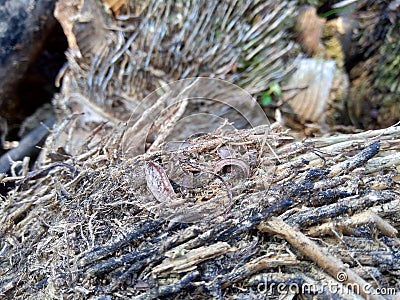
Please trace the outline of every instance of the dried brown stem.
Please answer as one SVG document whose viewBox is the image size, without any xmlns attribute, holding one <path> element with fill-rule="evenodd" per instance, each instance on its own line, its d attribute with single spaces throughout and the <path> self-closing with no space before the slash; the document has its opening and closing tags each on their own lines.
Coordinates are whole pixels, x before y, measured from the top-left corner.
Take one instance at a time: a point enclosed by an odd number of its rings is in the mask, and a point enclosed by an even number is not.
<svg viewBox="0 0 400 300">
<path fill-rule="evenodd" d="M 370 295 L 366 293 L 365 288 L 370 286 L 367 282 L 351 269 L 344 264 L 341 260 L 323 251 L 316 243 L 312 241 L 306 236 L 299 231 L 277 218 L 275 218 L 267 222 L 261 224 L 257 227 L 261 231 L 280 235 L 292 245 L 297 250 L 320 266 L 325 271 L 338 280 L 338 282 L 352 285 L 354 284 L 359 287 L 360 293 L 363 297 L 369 297 L 374 300 L 379 299 L 383 300 L 384 298 L 376 294 L 376 291 L 371 289 L 371 292 L 375 295 Z M 339 275 L 344 275 L 343 280 Z"/>
<path fill-rule="evenodd" d="M 391 237 L 395 237 L 398 233 L 398 231 L 386 221 L 370 210 L 368 210 L 357 214 L 356 214 L 343 220 L 331 221 L 318 226 L 312 227 L 307 230 L 307 234 L 314 237 L 332 233 L 332 231 L 341 231 L 346 230 L 350 228 L 365 225 L 374 225 L 384 234 Z"/>
</svg>

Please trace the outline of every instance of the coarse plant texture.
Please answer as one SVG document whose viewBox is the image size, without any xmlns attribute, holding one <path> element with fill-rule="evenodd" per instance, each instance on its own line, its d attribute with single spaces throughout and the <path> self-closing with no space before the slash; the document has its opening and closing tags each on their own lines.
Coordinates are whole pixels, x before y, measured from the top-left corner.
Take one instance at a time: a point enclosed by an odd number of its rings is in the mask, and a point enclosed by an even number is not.
<svg viewBox="0 0 400 300">
<path fill-rule="evenodd" d="M 352 54 L 361 61 L 350 69 L 350 77 L 352 84 L 348 103 L 350 115 L 354 124 L 365 128 L 390 126 L 400 120 L 400 85 L 399 81 L 400 71 L 400 5 L 398 1 L 371 1 L 358 1 L 358 6 L 354 12 L 359 28 L 354 32 L 353 39 L 355 43 Z"/>
<path fill-rule="evenodd" d="M 127 128 L 118 122 L 127 120 L 142 97 L 162 83 L 197 75 L 219 76 L 242 85 L 252 92 L 258 92 L 257 84 L 265 80 L 264 92 L 270 84 L 267 78 L 281 78 L 285 55 L 293 49 L 288 42 L 281 42 L 278 27 L 286 25 L 285 13 L 294 9 L 290 2 L 246 2 L 222 4 L 215 2 L 131 2 L 130 11 L 113 19 L 104 15 L 96 1 L 86 0 L 72 29 L 77 44 L 68 53 L 69 64 L 64 79 L 62 92 L 55 101 L 63 117 L 73 115 L 55 128 L 45 148 L 47 152 L 39 169 L 26 173 L 25 177 L 3 178 L 2 182 L 17 181 L 17 186 L 1 203 L 0 252 L 0 296 L 11 298 L 102 298 L 121 297 L 137 299 L 199 298 L 253 297 L 262 276 L 273 282 L 326 285 L 331 280 L 338 284 L 337 272 L 340 267 L 349 274 L 349 284 L 368 284 L 378 287 L 399 286 L 395 276 L 399 271 L 398 243 L 399 213 L 398 177 L 400 132 L 397 125 L 384 130 L 297 141 L 277 125 L 266 125 L 244 130 L 217 130 L 209 134 L 188 138 L 184 149 L 156 151 L 135 156 L 125 152 L 120 142 Z M 164 114 L 160 127 L 174 123 L 176 114 Z M 71 139 L 85 140 L 71 152 Z M 307 254 L 294 237 L 313 252 Z M 329 290 L 322 290 L 323 297 L 334 297 Z M 172 170 L 178 171 L 180 182 L 171 176 Z M 60 136 L 66 137 L 57 145 L 52 143 Z M 257 64 L 249 63 L 262 54 Z M 224 150 L 235 157 L 225 157 Z M 276 68 L 264 70 L 263 65 Z"/>
<path fill-rule="evenodd" d="M 349 277 L 348 283 L 363 286 L 400 288 L 397 276 L 399 270 L 398 239 L 400 199 L 397 192 L 400 181 L 398 170 L 400 163 L 400 127 L 349 135 L 310 139 L 304 142 L 297 142 L 275 125 L 257 127 L 249 130 L 221 131 L 189 140 L 190 146 L 186 150 L 161 151 L 129 158 L 113 155 L 120 152 L 121 145 L 116 142 L 118 134 L 111 134 L 92 150 L 83 149 L 78 155 L 31 172 L 24 178 L 6 178 L 2 180 L 19 180 L 16 189 L 1 201 L 0 244 L 0 295 L 6 299 L 32 299 L 63 298 L 86 299 L 92 297 L 135 297 L 139 299 L 165 299 L 188 298 L 190 294 L 200 298 L 241 295 L 249 297 L 256 292 L 260 282 L 312 284 L 319 287 L 344 283 L 336 276 L 343 270 Z M 183 172 L 182 178 L 204 174 L 212 174 L 202 185 L 179 186 L 159 174 L 169 171 L 171 163 Z M 230 161 L 221 157 L 223 149 L 236 153 L 236 158 Z M 157 187 L 157 181 L 161 178 L 170 188 Z M 333 296 L 329 290 L 320 290 L 324 298 Z M 275 153 L 270 151 L 265 141 L 270 141 Z M 269 285 L 273 293 L 279 293 Z"/>
<path fill-rule="evenodd" d="M 126 9 L 126 14 L 113 17 L 104 13 L 103 8 L 94 1 L 86 0 L 78 12 L 74 11 L 68 14 L 68 1 L 62 1 L 56 15 L 69 37 L 70 50 L 67 54 L 68 68 L 64 75 L 63 90 L 55 102 L 64 116 L 74 112 L 83 112 L 87 114 L 79 119 L 86 131 L 90 131 L 102 121 L 106 121 L 112 124 L 127 120 L 140 101 L 151 92 L 162 85 L 176 80 L 198 76 L 205 76 L 223 79 L 236 84 L 253 94 L 267 90 L 271 83 L 281 81 L 291 70 L 290 57 L 296 56 L 296 44 L 290 40 L 288 30 L 296 13 L 296 1 L 131 1 Z"/>
</svg>

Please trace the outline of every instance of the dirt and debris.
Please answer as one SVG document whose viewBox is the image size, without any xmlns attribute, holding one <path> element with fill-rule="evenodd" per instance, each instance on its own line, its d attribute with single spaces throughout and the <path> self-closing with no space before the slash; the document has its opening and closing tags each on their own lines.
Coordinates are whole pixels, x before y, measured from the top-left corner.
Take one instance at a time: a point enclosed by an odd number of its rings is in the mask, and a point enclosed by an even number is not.
<svg viewBox="0 0 400 300">
<path fill-rule="evenodd" d="M 237 131 L 222 130 L 191 139 L 189 147 L 175 150 L 162 150 L 129 158 L 123 156 L 120 145 L 105 140 L 91 151 L 84 151 L 63 161 L 44 167 L 42 172 L 28 172 L 26 179 L 16 178 L 19 187 L 3 201 L 1 215 L 1 292 L 4 297 L 19 299 L 49 298 L 106 299 L 206 298 L 243 299 L 262 296 L 275 297 L 290 290 L 274 290 L 274 284 L 325 287 L 336 285 L 344 291 L 338 298 L 346 298 L 346 293 L 365 295 L 365 289 L 358 293 L 354 287 L 370 287 L 372 291 L 400 287 L 398 279 L 400 260 L 398 239 L 400 200 L 398 192 L 399 184 L 392 180 L 399 172 L 400 126 L 350 135 L 308 139 L 303 143 L 298 142 L 278 126 L 272 125 Z M 219 167 L 221 146 L 235 154 L 245 170 L 234 164 Z M 169 179 L 172 169 L 179 169 L 192 179 L 176 183 Z M 298 292 L 306 297 L 318 294 L 333 297 L 332 292 L 326 288 L 318 292 L 306 291 Z M 256 164 L 247 163 L 245 156 L 248 152 L 258 154 Z M 272 150 L 261 149 L 266 138 Z M 383 299 L 389 295 L 375 295 L 373 299 Z M 260 292 L 259 287 L 263 282 L 264 290 Z"/>
<path fill-rule="evenodd" d="M 57 120 L 32 171 L 26 158 L 9 162 L 10 175 L 1 175 L 1 184 L 16 184 L 0 201 L 0 297 L 7 299 L 276 299 L 288 298 L 361 299 L 397 299 L 400 292 L 400 243 L 398 230 L 400 226 L 400 127 L 398 123 L 384 129 L 356 133 L 304 138 L 284 126 L 276 109 L 277 122 L 270 123 L 252 95 L 268 91 L 273 81 L 279 82 L 292 72 L 299 45 L 286 38 L 297 7 L 297 1 L 236 2 L 202 1 L 129 1 L 59 0 L 56 13 L 69 40 L 68 63 L 60 73 L 61 92 L 53 99 Z M 250 94 L 232 83 L 247 89 Z"/>
</svg>

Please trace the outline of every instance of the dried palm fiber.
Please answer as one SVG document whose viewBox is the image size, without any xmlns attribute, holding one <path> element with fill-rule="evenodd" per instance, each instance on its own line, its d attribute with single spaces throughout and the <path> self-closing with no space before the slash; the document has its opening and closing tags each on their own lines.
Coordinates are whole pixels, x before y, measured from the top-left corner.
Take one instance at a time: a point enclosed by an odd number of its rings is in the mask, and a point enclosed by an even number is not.
<svg viewBox="0 0 400 300">
<path fill-rule="evenodd" d="M 351 61 L 349 63 L 353 65 L 350 71 L 351 87 L 351 91 L 348 103 L 350 116 L 354 124 L 368 128 L 389 126 L 400 120 L 400 86 L 399 82 L 400 74 L 400 64 L 399 60 L 400 50 L 400 5 L 399 1 L 357 1 L 358 5 L 354 13 L 354 16 L 358 25 L 354 31 L 353 39 L 356 46 L 352 49 L 353 59 L 359 59 L 356 64 Z"/>
<path fill-rule="evenodd" d="M 313 284 L 322 288 L 318 294 L 325 298 L 354 299 L 355 295 L 345 290 L 350 286 L 370 284 L 372 293 L 377 288 L 400 288 L 397 278 L 399 273 L 398 239 L 400 199 L 398 192 L 400 181 L 400 126 L 350 135 L 340 135 L 297 142 L 275 124 L 237 131 L 217 131 L 210 135 L 189 139 L 184 150 L 160 151 L 127 159 L 114 153 L 120 153 L 119 132 L 112 132 L 92 149 L 82 148 L 79 153 L 61 162 L 52 163 L 21 178 L 17 188 L 2 201 L 0 216 L 0 295 L 6 299 L 109 299 L 117 297 L 139 299 L 235 298 L 248 299 L 260 293 L 260 283 L 274 295 L 279 296 L 271 284 Z M 159 178 L 145 175 L 156 165 L 167 174 L 171 161 L 175 168 L 186 169 L 186 176 L 216 172 L 219 176 L 212 176 L 202 185 L 187 189 L 180 182 L 169 190 L 161 188 L 158 192 L 170 199 L 155 196 L 154 184 Z M 233 159 L 231 169 L 217 167 L 224 160 L 220 156 L 223 148 L 235 153 L 245 167 L 237 169 Z M 335 296 L 327 287 L 329 283 L 340 286 L 343 292 Z M 275 147 L 275 156 L 268 151 L 265 140 Z M 384 299 L 377 294 L 370 299 Z M 165 185 L 174 184 L 169 177 Z M 311 296 L 312 292 L 306 290 L 304 296 Z M 20 178 L 6 178 L 2 180 L 16 180 Z"/>
<path fill-rule="evenodd" d="M 304 5 L 308 5 L 316 7 L 320 7 L 326 4 L 327 4 L 328 0 L 320 0 L 322 1 L 314 0 L 298 0 L 299 4 Z"/>
<path fill-rule="evenodd" d="M 363 285 L 367 282 L 375 287 L 387 287 L 399 271 L 399 261 L 397 256 L 399 216 L 398 176 L 400 132 L 398 127 L 377 131 L 297 142 L 285 132 L 274 126 L 263 126 L 245 130 L 218 130 L 212 134 L 188 138 L 184 149 L 157 151 L 136 156 L 122 155 L 125 125 L 115 125 L 131 116 L 129 108 L 137 105 L 134 86 L 123 84 L 133 72 L 124 74 L 127 66 L 152 80 L 137 81 L 138 86 L 170 79 L 168 75 L 144 68 L 147 56 L 140 57 L 136 44 L 126 43 L 121 30 L 126 23 L 93 26 L 93 11 L 80 15 L 80 27 L 92 25 L 94 31 L 112 27 L 114 31 L 105 31 L 106 40 L 90 43 L 91 47 L 78 46 L 84 39 L 77 39 L 77 47 L 70 52 L 69 68 L 63 82 L 63 92 L 57 101 L 63 117 L 82 108 L 88 113 L 84 117 L 74 114 L 55 129 L 51 138 L 64 148 L 52 148 L 52 139 L 48 143 L 48 164 L 22 178 L 4 178 L 3 182 L 20 180 L 16 189 L 1 202 L 0 292 L 3 297 L 27 299 L 54 298 L 96 299 L 125 298 L 144 299 L 167 298 L 252 298 L 260 282 L 315 284 L 326 287 L 328 282 L 343 285 L 337 281 L 338 267 L 349 273 L 348 283 Z M 115 64 L 107 65 L 106 57 L 114 57 L 113 49 L 102 46 L 109 40 L 120 46 Z M 143 13 L 143 18 L 133 19 L 140 24 L 147 16 L 146 9 L 154 7 L 143 2 L 142 6 L 130 8 L 137 15 Z M 110 121 L 110 125 L 97 126 L 92 135 L 101 135 L 101 140 L 86 138 L 88 132 L 103 120 Z M 313 252 L 307 253 L 292 239 L 294 235 Z M 170 176 L 171 170 L 178 170 L 186 183 Z M 202 69 L 215 70 L 210 66 L 197 61 L 198 73 Z M 321 292 L 323 297 L 334 297 L 327 288 Z M 103 22 L 102 11 L 98 8 L 96 21 Z M 78 138 L 85 140 L 81 147 L 74 147 Z M 121 74 L 120 85 L 111 74 Z M 121 101 L 121 105 L 107 106 L 116 99 Z M 93 9 L 93 3 L 85 1 L 86 9 Z M 233 154 L 231 158 L 224 158 L 224 151 Z M 121 39 L 119 44 L 112 38 L 114 34 Z M 227 71 L 226 80 L 235 76 Z M 126 64 L 118 61 L 122 57 L 126 57 Z M 317 245 L 309 237 L 318 237 Z M 134 56 L 139 64 L 129 61 Z M 274 154 L 269 150 L 269 146 L 275 147 Z M 331 217 L 339 221 L 332 224 Z M 281 217 L 282 222 L 271 217 Z"/>
<path fill-rule="evenodd" d="M 68 37 L 71 50 L 67 54 L 69 64 L 63 79 L 62 92 L 55 100 L 55 104 L 60 110 L 61 117 L 84 111 L 85 115 L 78 117 L 68 139 L 60 137 L 56 144 L 73 152 L 100 123 L 109 122 L 104 128 L 109 129 L 120 122 L 128 120 L 134 110 L 137 117 L 149 107 L 138 105 L 142 99 L 161 85 L 175 80 L 198 76 L 217 77 L 236 84 L 253 94 L 264 90 L 274 81 L 281 81 L 291 69 L 288 59 L 294 52 L 295 44 L 288 40 L 287 30 L 295 14 L 295 1 L 130 1 L 126 14 L 114 18 L 104 12 L 103 7 L 96 1 L 86 0 L 84 1 L 59 1 L 56 15 Z M 242 100 L 232 94 L 231 101 L 234 106 Z M 222 108 L 213 107 L 212 112 L 217 113 Z M 136 122 L 133 116 L 131 123 Z"/>
<path fill-rule="evenodd" d="M 343 124 L 346 113 L 344 104 L 348 96 L 349 86 L 349 80 L 344 65 L 344 54 L 340 40 L 343 34 L 342 17 L 336 18 L 328 21 L 318 15 L 316 7 L 308 6 L 301 6 L 295 20 L 294 28 L 296 39 L 308 57 L 295 61 L 296 71 L 291 74 L 283 87 L 282 110 L 286 112 L 285 117 L 285 123 L 292 128 L 301 130 L 306 126 L 306 135 L 317 129 L 321 132 L 330 131 L 335 125 Z"/>
</svg>

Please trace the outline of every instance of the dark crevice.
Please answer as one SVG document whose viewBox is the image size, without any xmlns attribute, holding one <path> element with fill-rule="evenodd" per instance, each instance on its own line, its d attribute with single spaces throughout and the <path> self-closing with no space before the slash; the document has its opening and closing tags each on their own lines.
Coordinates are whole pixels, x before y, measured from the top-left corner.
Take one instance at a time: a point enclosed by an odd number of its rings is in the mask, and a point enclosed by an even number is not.
<svg viewBox="0 0 400 300">
<path fill-rule="evenodd" d="M 18 84 L 14 94 L 12 97 L 13 101 L 12 110 L 8 111 L 6 117 L 8 130 L 5 141 L 18 141 L 35 128 L 31 128 L 23 133 L 23 137 L 19 134 L 25 119 L 33 114 L 39 108 L 45 104 L 50 103 L 54 95 L 60 90 L 55 85 L 55 80 L 58 73 L 61 68 L 66 61 L 65 52 L 68 46 L 67 40 L 59 23 L 57 22 L 48 35 L 40 52 L 28 68 L 22 79 Z M 5 195 L 9 190 L 13 188 L 13 184 L 0 184 L 0 194 Z M 36 145 L 32 145 L 32 150 L 30 154 L 31 162 L 34 162 L 39 152 Z M 8 149 L 4 149 L 0 146 L 0 157 L 7 154 Z M 38 120 L 37 126 L 40 126 L 40 122 L 45 120 Z"/>
<path fill-rule="evenodd" d="M 66 61 L 65 54 L 64 54 L 67 48 L 67 40 L 59 23 L 57 22 L 56 26 L 53 28 L 45 42 L 42 50 L 35 61 L 30 65 L 26 73 L 17 88 L 16 95 L 20 102 L 19 113 L 25 118 L 31 115 L 41 106 L 46 103 L 50 103 L 55 93 L 56 93 L 60 90 L 54 86 L 55 79 L 60 69 Z M 14 139 L 18 140 L 21 137 L 15 136 L 15 132 L 10 132 L 9 141 Z"/>
</svg>

